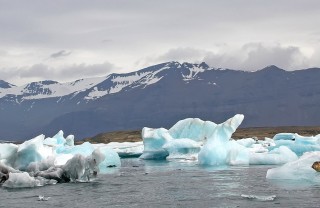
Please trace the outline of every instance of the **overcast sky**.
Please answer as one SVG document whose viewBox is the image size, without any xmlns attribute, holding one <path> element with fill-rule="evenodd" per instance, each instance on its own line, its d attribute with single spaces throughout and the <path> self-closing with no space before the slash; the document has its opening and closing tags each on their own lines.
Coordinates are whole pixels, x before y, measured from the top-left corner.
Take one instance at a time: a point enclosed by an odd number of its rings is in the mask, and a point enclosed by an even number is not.
<svg viewBox="0 0 320 208">
<path fill-rule="evenodd" d="M 160 0 L 27 0 L 0 0 L 0 79 L 19 85 L 29 82 L 49 79 L 64 82 L 86 77 L 103 76 L 113 72 L 120 73 L 132 71 L 155 64 L 169 61 L 192 62 L 196 63 L 204 61 L 213 67 L 231 68 L 245 70 L 256 70 L 272 64 L 276 65 L 287 70 L 292 70 L 320 66 L 320 0 Z"/>
</svg>

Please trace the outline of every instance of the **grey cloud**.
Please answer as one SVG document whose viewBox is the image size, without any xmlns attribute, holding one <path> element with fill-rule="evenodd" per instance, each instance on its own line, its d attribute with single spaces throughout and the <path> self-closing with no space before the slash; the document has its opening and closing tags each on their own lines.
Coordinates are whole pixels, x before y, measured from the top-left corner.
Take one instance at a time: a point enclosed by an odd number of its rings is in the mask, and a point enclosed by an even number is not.
<svg viewBox="0 0 320 208">
<path fill-rule="evenodd" d="M 109 74 L 113 70 L 117 69 L 113 64 L 107 62 L 100 64 L 94 64 L 90 65 L 86 64 L 75 64 L 61 68 L 54 68 L 44 64 L 36 64 L 30 67 L 22 67 L 16 68 L 18 67 L 7 69 L 3 69 L 4 72 L 1 75 L 1 79 L 20 85 L 22 83 L 17 83 L 17 81 L 24 80 L 56 80 L 62 82 L 69 81 L 73 81 L 77 79 L 92 77 L 105 76 Z"/>
<path fill-rule="evenodd" d="M 52 69 L 49 68 L 49 66 L 42 64 L 36 64 L 28 68 L 26 67 L 17 68 L 16 71 L 17 74 L 19 74 L 19 77 L 22 78 L 29 78 L 33 77 L 35 78 L 50 77 L 50 76 L 52 77 L 54 73 L 53 73 Z"/>
<path fill-rule="evenodd" d="M 126 64 L 126 68 L 131 69 L 133 64 L 144 57 L 149 56 L 140 63 L 146 64 L 164 61 L 174 60 L 195 62 L 204 60 L 210 62 L 212 66 L 249 69 L 265 65 L 276 64 L 285 68 L 293 68 L 305 65 L 310 65 L 298 47 L 311 48 L 318 51 L 319 45 L 313 45 L 310 40 L 317 40 L 320 29 L 320 14 L 319 9 L 320 1 L 314 0 L 303 1 L 299 0 L 271 0 L 267 1 L 237 0 L 222 1 L 218 0 L 174 0 L 151 1 L 147 0 L 109 0 L 105 1 L 97 0 L 77 0 L 63 1 L 41 0 L 23 1 L 17 0 L 3 1 L 1 2 L 0 13 L 0 50 L 8 51 L 12 55 L 22 52 L 29 55 L 12 58 L 2 57 L 1 63 L 9 63 L 4 67 L 13 67 L 38 63 L 49 57 L 51 64 L 61 64 L 59 57 L 67 57 L 69 51 L 78 51 L 93 56 L 106 57 L 114 63 Z M 47 65 L 47 73 L 60 77 L 58 68 Z M 78 63 L 84 62 L 82 57 L 73 52 L 69 60 Z M 261 46 L 257 45 L 244 48 L 238 47 L 250 41 L 261 42 Z M 228 43 L 230 50 L 224 51 L 213 51 L 223 43 Z M 1 76 L 17 76 L 0 66 Z M 90 67 L 88 65 L 75 65 L 84 76 L 88 71 L 79 69 Z M 280 42 L 279 46 L 267 46 L 267 42 Z M 168 52 L 153 58 L 150 54 L 160 54 L 162 50 Z M 33 73 L 30 66 L 17 71 L 26 70 L 25 77 L 28 70 Z M 96 66 L 92 73 L 98 73 L 100 68 Z M 289 48 L 283 46 L 289 44 L 298 46 Z M 318 63 L 316 56 L 311 63 Z M 71 64 L 70 71 L 76 71 Z M 52 51 L 57 53 L 49 55 Z"/>
<path fill-rule="evenodd" d="M 119 40 L 118 44 L 126 44 L 132 41 L 149 41 L 154 43 L 154 39 L 160 44 L 168 41 L 173 43 L 182 39 L 194 40 L 199 43 L 218 36 L 228 36 L 227 32 L 239 32 L 238 29 L 251 28 L 254 22 L 279 22 L 283 24 L 295 25 L 294 31 L 304 28 L 308 31 L 320 31 L 314 25 L 318 25 L 320 17 L 318 10 L 320 3 L 316 0 L 311 0 L 306 3 L 298 0 L 270 1 L 256 1 L 246 0 L 242 1 L 232 0 L 228 1 L 212 0 L 204 0 L 200 1 L 186 0 L 169 1 L 129 0 L 120 1 L 114 0 L 102 1 L 98 0 L 88 1 L 64 1 L 34 0 L 32 4 L 15 0 L 11 0 L 2 5 L 0 9 L 0 32 L 4 43 L 26 45 L 33 45 L 65 47 L 79 47 L 93 48 L 98 47 L 101 42 L 95 40 L 102 40 L 106 37 Z M 259 29 L 269 33 L 278 33 L 278 29 L 271 24 Z M 312 25 L 310 25 L 310 14 L 312 14 Z M 287 33 L 292 33 L 291 26 Z"/>
<path fill-rule="evenodd" d="M 208 62 L 209 64 L 218 65 L 225 68 L 230 68 L 246 70 L 255 70 L 260 69 L 269 65 L 276 65 L 287 70 L 291 70 L 300 69 L 307 67 L 308 58 L 303 55 L 298 47 L 292 46 L 285 47 L 278 44 L 271 46 L 266 46 L 261 43 L 250 43 L 246 44 L 238 50 L 232 52 L 223 54 L 217 54 L 209 53 L 205 58 L 204 56 L 204 61 Z"/>
<path fill-rule="evenodd" d="M 279 45 L 272 47 L 263 46 L 261 43 L 259 43 L 246 45 L 242 48 L 247 52 L 247 59 L 242 63 L 242 67 L 252 69 L 255 67 L 263 67 L 271 64 L 276 65 L 285 69 L 289 69 L 290 70 L 300 68 L 300 69 L 306 67 L 305 63 L 307 58 L 303 55 L 298 47 L 291 46 L 283 47 Z"/>
<path fill-rule="evenodd" d="M 60 50 L 62 51 L 59 51 L 50 55 L 50 58 L 58 58 L 68 56 L 73 52 L 70 51 L 68 52 L 64 50 Z"/>
<path fill-rule="evenodd" d="M 65 76 L 69 77 L 78 76 L 79 78 L 88 77 L 99 76 L 106 75 L 116 68 L 113 64 L 106 62 L 102 64 L 94 64 L 90 65 L 84 64 L 74 64 L 65 69 L 61 70 L 61 76 Z"/>
<path fill-rule="evenodd" d="M 265 67 L 269 65 L 276 65 L 287 70 L 291 70 L 300 69 L 308 67 L 309 59 L 303 55 L 299 48 L 294 46 L 282 46 L 278 44 L 274 44 L 271 46 L 267 46 L 261 43 L 248 43 L 237 49 L 230 49 L 223 52 L 216 52 L 193 48 L 179 48 L 171 49 L 167 52 L 159 56 L 146 58 L 145 65 L 153 64 L 161 62 L 171 61 L 194 62 L 198 63 L 203 61 L 207 62 L 210 66 L 218 68 L 227 68 L 245 70 L 257 70 Z"/>
<path fill-rule="evenodd" d="M 153 58 L 149 58 L 149 61 L 154 62 L 163 62 L 175 60 L 173 61 L 179 61 L 183 62 L 184 61 L 188 61 L 192 60 L 193 62 L 196 61 L 200 61 L 207 52 L 208 51 L 192 48 L 189 47 L 185 48 L 180 47 L 178 48 L 170 49 L 169 51 L 157 57 Z"/>
</svg>

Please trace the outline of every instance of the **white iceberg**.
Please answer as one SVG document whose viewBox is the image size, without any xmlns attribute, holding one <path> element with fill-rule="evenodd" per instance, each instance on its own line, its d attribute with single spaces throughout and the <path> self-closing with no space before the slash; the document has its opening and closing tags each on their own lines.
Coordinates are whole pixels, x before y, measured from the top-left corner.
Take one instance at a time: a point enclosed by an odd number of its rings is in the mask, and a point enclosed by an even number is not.
<svg viewBox="0 0 320 208">
<path fill-rule="evenodd" d="M 44 135 L 40 135 L 30 140 L 26 141 L 20 145 L 19 146 L 17 151 L 16 158 L 14 165 L 14 168 L 17 169 L 22 170 L 26 170 L 26 169 L 31 162 L 37 162 L 47 158 L 48 157 L 54 155 L 54 149 L 51 147 L 43 144 L 45 136 Z"/>
<path fill-rule="evenodd" d="M 315 171 L 312 167 L 313 163 L 317 161 L 320 161 L 320 152 L 318 151 L 316 152 L 308 152 L 304 154 L 298 159 L 294 161 L 290 162 L 287 163 L 280 167 L 274 168 L 268 170 L 266 176 L 267 179 L 271 179 L 292 180 L 302 180 L 314 182 L 320 182 L 320 173 Z"/>
<path fill-rule="evenodd" d="M 229 141 L 231 136 L 242 122 L 244 118 L 243 114 L 238 114 L 223 123 L 215 126 L 210 132 L 206 140 L 205 144 L 199 153 L 198 158 L 199 164 L 206 165 L 225 165 L 229 163 L 248 163 L 248 158 L 246 158 L 245 147 L 233 141 Z M 238 153 L 241 153 L 242 157 L 238 162 L 237 157 Z"/>
<path fill-rule="evenodd" d="M 12 166 L 13 166 L 16 159 L 16 154 L 18 150 L 18 145 L 13 144 L 9 143 L 0 143 L 0 162 L 7 165 Z"/>
<path fill-rule="evenodd" d="M 203 121 L 197 118 L 190 118 L 179 121 L 172 127 L 168 130 L 163 128 L 153 129 L 145 127 L 142 131 L 142 135 L 144 147 L 144 151 L 140 158 L 145 159 L 155 159 L 176 158 L 183 158 L 188 159 L 193 158 L 197 158 L 199 163 L 205 165 L 224 165 L 228 163 L 233 164 L 249 164 L 249 159 L 248 152 L 245 147 L 235 142 L 230 142 L 232 133 L 234 132 L 241 123 L 244 117 L 242 114 L 238 114 L 221 124 L 216 124 L 210 121 Z"/>
<path fill-rule="evenodd" d="M 80 145 L 74 145 L 74 136 L 70 135 L 66 138 L 63 137 L 63 131 L 59 131 L 54 137 L 45 139 L 45 135 L 40 135 L 19 145 L 9 144 L 0 144 L 0 175 L 1 183 L 4 182 L 3 186 L 13 188 L 42 186 L 48 184 L 54 184 L 58 182 L 81 181 L 89 181 L 91 176 L 95 176 L 98 172 L 106 174 L 109 167 L 120 167 L 121 165 L 120 158 L 117 152 L 103 144 L 98 146 L 95 146 L 87 142 Z"/>
<path fill-rule="evenodd" d="M 285 146 L 292 150 L 297 156 L 301 156 L 306 152 L 316 151 L 320 151 L 320 140 L 317 136 L 313 137 L 305 136 L 301 136 L 297 134 L 286 133 L 283 135 L 291 135 L 293 139 L 285 139 L 285 137 L 279 137 L 274 141 L 276 145 L 269 147 L 269 150 L 280 147 L 281 146 Z M 282 134 L 278 134 L 276 135 L 280 135 Z"/>
</svg>

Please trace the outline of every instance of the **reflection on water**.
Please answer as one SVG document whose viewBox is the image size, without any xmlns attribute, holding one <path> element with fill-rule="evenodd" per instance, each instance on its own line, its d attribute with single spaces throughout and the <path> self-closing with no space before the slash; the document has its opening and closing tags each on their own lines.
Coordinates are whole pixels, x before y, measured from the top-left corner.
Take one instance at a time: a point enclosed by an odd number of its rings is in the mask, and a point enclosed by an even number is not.
<svg viewBox="0 0 320 208">
<path fill-rule="evenodd" d="M 122 167 L 111 169 L 110 174 L 105 175 L 101 175 L 93 181 L 88 183 L 76 183 L 60 184 L 30 189 L 8 189 L 0 188 L 0 194 L 2 199 L 0 207 L 121 207 L 272 207 L 317 207 L 320 190 L 320 185 L 310 184 L 304 182 L 282 181 L 267 180 L 265 177 L 267 170 L 274 166 L 238 166 L 210 167 L 200 166 L 193 161 L 182 162 L 178 160 L 164 161 L 146 161 L 133 158 L 122 160 Z M 48 201 L 38 201 L 39 196 L 50 197 Z"/>
</svg>

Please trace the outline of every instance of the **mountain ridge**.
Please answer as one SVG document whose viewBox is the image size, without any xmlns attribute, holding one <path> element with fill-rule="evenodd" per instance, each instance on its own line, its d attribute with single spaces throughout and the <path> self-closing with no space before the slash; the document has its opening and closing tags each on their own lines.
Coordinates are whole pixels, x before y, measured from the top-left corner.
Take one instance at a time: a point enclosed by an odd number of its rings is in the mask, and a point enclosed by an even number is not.
<svg viewBox="0 0 320 208">
<path fill-rule="evenodd" d="M 318 104 L 320 100 L 320 87 L 317 79 L 320 75 L 320 68 L 292 71 L 286 71 L 272 65 L 253 72 L 216 68 L 211 67 L 204 63 L 197 64 L 173 62 L 168 62 L 152 66 L 133 72 L 122 74 L 112 74 L 102 77 L 82 79 L 71 82 L 61 83 L 51 80 L 29 83 L 22 86 L 13 86 L 9 88 L 0 88 L 0 139 L 7 139 L 24 140 L 41 133 L 52 135 L 61 129 L 68 133 L 74 134 L 79 138 L 83 138 L 107 131 L 120 130 L 140 129 L 144 126 L 155 127 L 168 127 L 181 119 L 188 117 L 198 117 L 204 120 L 210 120 L 220 122 L 237 113 L 245 114 L 244 126 L 320 125 L 320 116 Z"/>
</svg>

